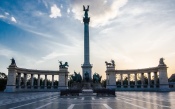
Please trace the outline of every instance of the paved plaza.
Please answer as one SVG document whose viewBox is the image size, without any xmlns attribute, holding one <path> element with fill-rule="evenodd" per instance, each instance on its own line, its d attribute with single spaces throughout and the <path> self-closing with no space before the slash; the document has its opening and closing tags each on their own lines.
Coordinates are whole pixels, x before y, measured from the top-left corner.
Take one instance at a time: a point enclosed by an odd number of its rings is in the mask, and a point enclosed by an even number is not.
<svg viewBox="0 0 175 109">
<path fill-rule="evenodd" d="M 59 92 L 27 92 L 23 93 L 0 93 L 0 98 L 1 96 L 0 103 L 0 109 L 175 109 L 175 92 L 160 92 L 162 93 L 156 92 L 116 92 L 117 97 L 105 97 L 87 96 L 67 97 L 61 97 L 59 96 Z"/>
</svg>

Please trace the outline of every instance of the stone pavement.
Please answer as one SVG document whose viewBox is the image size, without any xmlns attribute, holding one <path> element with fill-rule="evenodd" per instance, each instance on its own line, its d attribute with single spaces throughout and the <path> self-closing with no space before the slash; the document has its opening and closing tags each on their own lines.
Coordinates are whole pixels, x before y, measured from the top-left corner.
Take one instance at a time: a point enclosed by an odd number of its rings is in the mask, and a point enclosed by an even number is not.
<svg viewBox="0 0 175 109">
<path fill-rule="evenodd" d="M 162 93 L 158 92 L 116 92 L 117 97 L 105 97 L 87 96 L 67 97 L 61 97 L 59 96 L 59 92 L 27 92 L 23 93 L 0 93 L 0 109 L 175 109 L 175 92 L 166 92 Z"/>
</svg>

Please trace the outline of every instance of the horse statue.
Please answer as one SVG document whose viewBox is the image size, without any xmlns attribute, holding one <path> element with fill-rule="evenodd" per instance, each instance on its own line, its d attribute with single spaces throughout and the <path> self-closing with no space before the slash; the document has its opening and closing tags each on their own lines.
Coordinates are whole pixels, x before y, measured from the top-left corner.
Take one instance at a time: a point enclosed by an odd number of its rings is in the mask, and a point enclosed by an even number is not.
<svg viewBox="0 0 175 109">
<path fill-rule="evenodd" d="M 96 83 L 100 83 L 102 76 L 98 75 L 100 74 L 94 73 L 93 78 L 93 82 Z"/>
<path fill-rule="evenodd" d="M 107 63 L 109 62 L 105 61 L 107 67 L 115 67 L 115 61 L 113 60 L 111 60 L 111 63 Z"/>
<path fill-rule="evenodd" d="M 15 59 L 13 57 L 11 60 L 11 65 L 16 65 Z"/>
<path fill-rule="evenodd" d="M 59 68 L 66 68 L 69 67 L 68 62 L 65 62 L 65 64 L 62 64 L 62 61 L 59 61 L 59 64 L 60 62 Z M 66 67 L 66 66 L 67 66 L 68 67 Z"/>
</svg>

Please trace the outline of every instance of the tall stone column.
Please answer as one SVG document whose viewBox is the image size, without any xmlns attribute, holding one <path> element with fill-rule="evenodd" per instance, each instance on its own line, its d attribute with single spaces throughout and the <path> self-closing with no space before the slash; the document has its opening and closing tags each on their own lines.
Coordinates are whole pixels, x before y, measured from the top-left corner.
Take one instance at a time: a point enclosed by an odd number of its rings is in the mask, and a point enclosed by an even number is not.
<svg viewBox="0 0 175 109">
<path fill-rule="evenodd" d="M 38 89 L 40 89 L 40 74 L 38 74 L 38 82 L 37 80 L 38 84 L 37 82 Z"/>
<path fill-rule="evenodd" d="M 26 90 L 27 88 L 27 74 L 25 72 L 24 77 L 24 86 Z"/>
<path fill-rule="evenodd" d="M 11 64 L 8 69 L 8 76 L 6 88 L 4 91 L 5 92 L 15 92 L 16 90 L 16 75 L 17 71 L 16 68 L 17 68 L 16 64 Z"/>
<path fill-rule="evenodd" d="M 137 88 L 137 73 L 135 73 L 135 88 Z"/>
<path fill-rule="evenodd" d="M 150 88 L 150 87 L 151 83 L 150 85 L 151 81 L 151 73 L 150 72 L 146 73 L 148 74 L 148 88 Z"/>
<path fill-rule="evenodd" d="M 44 86 L 45 84 L 45 89 L 47 89 L 47 75 L 45 75 L 45 83 Z"/>
<path fill-rule="evenodd" d="M 20 90 L 21 86 L 21 73 L 18 73 L 18 87 Z"/>
<path fill-rule="evenodd" d="M 141 73 L 141 87 L 144 88 L 144 73 Z"/>
<path fill-rule="evenodd" d="M 34 81 L 33 74 L 31 74 L 31 87 L 33 90 L 34 86 Z"/>
<path fill-rule="evenodd" d="M 128 74 L 128 89 L 130 86 L 130 74 Z"/>
<path fill-rule="evenodd" d="M 85 78 L 85 73 L 88 73 L 89 75 L 90 80 L 92 76 L 91 75 L 91 71 L 92 73 L 91 68 L 92 70 L 92 65 L 90 63 L 90 56 L 89 47 L 90 49 L 89 44 L 89 27 L 90 17 L 88 17 L 89 5 L 87 9 L 86 10 L 84 6 L 84 10 L 85 12 L 83 20 L 84 24 L 84 64 L 82 66 L 83 76 L 82 74 L 84 80 Z"/>
<path fill-rule="evenodd" d="M 54 75 L 52 75 L 52 82 L 51 87 L 53 90 L 54 86 Z"/>
</svg>

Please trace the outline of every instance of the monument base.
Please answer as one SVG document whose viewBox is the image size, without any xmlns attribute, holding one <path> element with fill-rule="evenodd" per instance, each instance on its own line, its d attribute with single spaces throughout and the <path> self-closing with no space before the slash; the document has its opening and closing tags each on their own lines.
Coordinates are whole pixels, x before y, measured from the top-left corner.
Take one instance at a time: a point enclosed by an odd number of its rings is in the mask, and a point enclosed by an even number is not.
<svg viewBox="0 0 175 109">
<path fill-rule="evenodd" d="M 160 85 L 159 88 L 160 91 L 170 91 L 169 85 L 165 84 L 166 85 Z"/>
<path fill-rule="evenodd" d="M 4 92 L 15 92 L 16 90 L 16 86 L 6 86 L 6 90 L 5 88 Z"/>
<path fill-rule="evenodd" d="M 91 84 L 90 82 L 84 82 L 83 85 L 83 89 L 92 89 Z"/>
<path fill-rule="evenodd" d="M 61 90 L 68 89 L 68 87 L 66 86 L 58 86 L 58 89 Z"/>
<path fill-rule="evenodd" d="M 108 85 L 107 84 L 106 89 L 116 89 L 116 85 Z"/>
<path fill-rule="evenodd" d="M 93 90 L 91 89 L 83 89 L 82 92 L 82 94 L 80 95 L 85 96 L 92 96 L 93 94 Z"/>
</svg>

